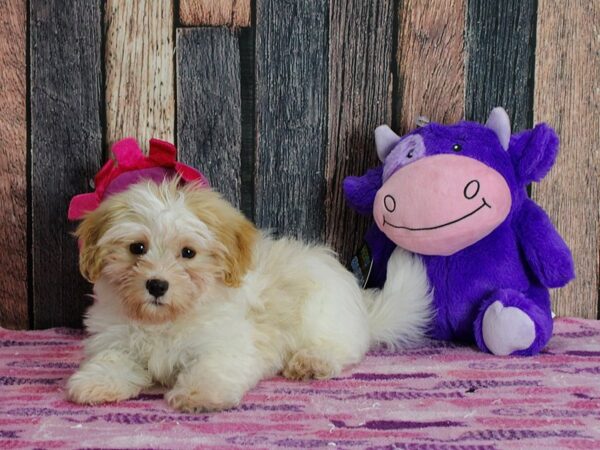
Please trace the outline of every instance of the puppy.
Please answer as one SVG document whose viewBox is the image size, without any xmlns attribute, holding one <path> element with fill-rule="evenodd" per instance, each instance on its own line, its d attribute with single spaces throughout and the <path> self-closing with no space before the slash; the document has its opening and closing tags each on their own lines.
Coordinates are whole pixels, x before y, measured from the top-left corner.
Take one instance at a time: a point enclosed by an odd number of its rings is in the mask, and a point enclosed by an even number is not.
<svg viewBox="0 0 600 450">
<path fill-rule="evenodd" d="M 386 291 L 363 292 L 330 250 L 288 239 L 274 240 L 262 234 L 239 212 L 214 191 L 172 181 L 138 183 L 102 202 L 98 208 L 85 216 L 76 233 L 80 241 L 80 270 L 94 285 L 95 302 L 86 313 L 85 325 L 91 336 L 85 340 L 86 359 L 67 383 L 68 399 L 84 404 L 121 401 L 135 396 L 157 382 L 169 388 L 164 397 L 172 407 L 185 412 L 224 410 L 239 405 L 245 393 L 262 379 L 280 374 L 290 379 L 329 378 L 338 375 L 344 367 L 360 362 L 371 344 L 380 343 L 394 345 L 419 339 L 429 318 L 430 297 L 421 261 L 398 249 L 389 263 L 403 268 L 390 272 L 404 274 L 386 285 Z"/>
</svg>

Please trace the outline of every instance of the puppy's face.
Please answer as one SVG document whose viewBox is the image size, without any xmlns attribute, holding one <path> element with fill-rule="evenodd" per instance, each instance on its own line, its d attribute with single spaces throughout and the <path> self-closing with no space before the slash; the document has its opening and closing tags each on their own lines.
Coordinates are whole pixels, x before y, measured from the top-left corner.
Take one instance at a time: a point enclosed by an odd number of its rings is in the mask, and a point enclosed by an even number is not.
<svg viewBox="0 0 600 450">
<path fill-rule="evenodd" d="M 80 269 L 84 277 L 94 283 L 101 278 L 112 286 L 129 317 L 140 322 L 157 324 L 173 320 L 191 310 L 212 283 L 221 283 L 233 287 L 239 286 L 252 261 L 252 249 L 257 236 L 256 228 L 239 212 L 214 192 L 189 186 L 179 187 L 177 181 L 168 181 L 158 185 L 151 183 L 140 183 L 104 201 L 98 209 L 88 214 L 78 228 L 76 234 L 80 241 Z"/>
</svg>

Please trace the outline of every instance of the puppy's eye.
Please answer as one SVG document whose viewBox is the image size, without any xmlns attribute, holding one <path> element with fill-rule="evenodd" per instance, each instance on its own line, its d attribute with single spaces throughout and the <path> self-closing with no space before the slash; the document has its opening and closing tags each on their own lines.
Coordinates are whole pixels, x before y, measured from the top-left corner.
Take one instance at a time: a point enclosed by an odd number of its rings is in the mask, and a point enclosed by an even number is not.
<svg viewBox="0 0 600 450">
<path fill-rule="evenodd" d="M 184 247 L 181 252 L 181 256 L 184 258 L 191 259 L 196 255 L 196 252 L 192 249 L 188 247 Z"/>
<path fill-rule="evenodd" d="M 414 152 L 414 148 L 412 149 L 410 149 L 406 156 L 408 159 L 409 157 L 409 159 L 413 157 Z"/>
<path fill-rule="evenodd" d="M 134 243 L 132 243 L 129 247 L 130 252 L 135 255 L 142 255 L 146 253 L 147 249 L 144 243 L 138 242 Z"/>
<path fill-rule="evenodd" d="M 458 144 L 454 144 L 452 147 L 452 150 L 455 152 L 460 152 L 462 150 L 462 146 Z"/>
</svg>

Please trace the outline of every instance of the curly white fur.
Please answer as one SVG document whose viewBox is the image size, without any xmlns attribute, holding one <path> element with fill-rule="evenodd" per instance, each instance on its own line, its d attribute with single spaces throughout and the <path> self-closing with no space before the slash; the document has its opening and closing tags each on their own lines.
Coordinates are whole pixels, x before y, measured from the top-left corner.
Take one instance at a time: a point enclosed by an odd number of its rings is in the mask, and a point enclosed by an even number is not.
<svg viewBox="0 0 600 450">
<path fill-rule="evenodd" d="M 421 337 L 428 318 L 430 298 L 423 268 L 418 260 L 401 251 L 396 251 L 389 264 L 395 276 L 382 291 L 361 292 L 350 273 L 343 268 L 330 250 L 288 239 L 274 240 L 267 236 L 258 234 L 250 249 L 253 263 L 238 281 L 227 282 L 227 274 L 241 271 L 227 265 L 241 260 L 240 248 L 227 248 L 243 244 L 249 230 L 247 221 L 227 203 L 211 191 L 177 187 L 173 182 L 158 187 L 143 182 L 105 201 L 100 209 L 86 217 L 79 233 L 83 243 L 82 271 L 94 280 L 95 303 L 89 308 L 85 322 L 90 335 L 85 344 L 86 359 L 68 382 L 68 396 L 72 401 L 90 404 L 128 399 L 156 382 L 169 387 L 166 398 L 170 405 L 182 411 L 217 410 L 234 407 L 259 380 L 279 374 L 295 379 L 333 377 L 348 365 L 360 362 L 370 345 L 376 342 L 391 344 L 411 342 Z M 164 278 L 172 286 L 158 305 L 146 291 L 145 281 L 150 277 Z M 138 257 L 128 253 L 129 244 L 144 241 L 148 252 Z M 197 253 L 193 260 L 185 260 L 178 256 L 183 245 L 193 246 Z M 220 238 L 224 230 L 237 239 Z M 197 205 L 207 202 L 200 212 Z"/>
<path fill-rule="evenodd" d="M 413 345 L 421 341 L 432 319 L 431 303 L 433 297 L 430 288 L 426 270 L 420 257 L 398 247 L 392 253 L 387 268 L 388 278 L 382 290 L 370 290 L 365 293 L 369 307 L 369 324 L 372 342 L 381 343 L 392 349 L 401 346 Z"/>
</svg>

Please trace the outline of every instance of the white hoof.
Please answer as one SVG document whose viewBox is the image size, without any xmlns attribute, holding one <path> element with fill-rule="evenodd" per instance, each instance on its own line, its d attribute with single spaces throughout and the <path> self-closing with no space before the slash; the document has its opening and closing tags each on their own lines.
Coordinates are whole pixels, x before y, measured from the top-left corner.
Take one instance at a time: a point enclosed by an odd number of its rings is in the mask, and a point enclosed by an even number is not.
<svg viewBox="0 0 600 450">
<path fill-rule="evenodd" d="M 482 328 L 483 338 L 486 346 L 494 355 L 509 355 L 515 351 L 527 349 L 534 341 L 536 336 L 534 323 L 528 315 L 520 309 L 516 307 L 505 307 L 500 301 L 496 301 L 488 307 L 484 314 Z"/>
</svg>

